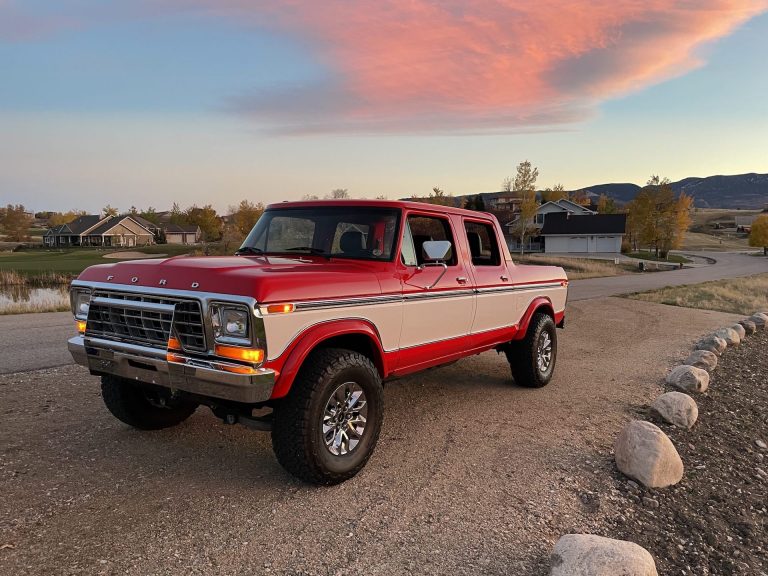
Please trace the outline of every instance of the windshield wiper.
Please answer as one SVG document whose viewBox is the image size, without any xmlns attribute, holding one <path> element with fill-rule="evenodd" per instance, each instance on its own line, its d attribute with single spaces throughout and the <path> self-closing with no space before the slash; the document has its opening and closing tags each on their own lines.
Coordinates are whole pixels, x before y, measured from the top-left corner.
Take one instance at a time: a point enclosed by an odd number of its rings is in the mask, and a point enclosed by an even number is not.
<svg viewBox="0 0 768 576">
<path fill-rule="evenodd" d="M 255 255 L 260 255 L 265 253 L 262 249 L 250 246 L 243 246 L 236 251 L 234 255 L 242 255 L 246 254 Z"/>
<path fill-rule="evenodd" d="M 297 251 L 306 251 L 314 255 L 324 256 L 325 258 L 330 259 L 330 255 L 322 249 L 314 247 L 306 246 L 299 246 L 285 249 L 286 252 Z"/>
</svg>

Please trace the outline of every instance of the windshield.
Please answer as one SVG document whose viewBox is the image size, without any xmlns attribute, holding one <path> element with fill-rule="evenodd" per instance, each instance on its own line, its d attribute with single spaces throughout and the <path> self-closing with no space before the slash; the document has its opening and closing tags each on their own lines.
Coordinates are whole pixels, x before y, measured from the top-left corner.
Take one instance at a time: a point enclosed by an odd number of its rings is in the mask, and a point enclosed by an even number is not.
<svg viewBox="0 0 768 576">
<path fill-rule="evenodd" d="M 390 261 L 393 257 L 400 216 L 400 211 L 396 209 L 353 206 L 273 209 L 263 214 L 238 251 L 239 254 L 315 254 L 327 257 Z"/>
</svg>

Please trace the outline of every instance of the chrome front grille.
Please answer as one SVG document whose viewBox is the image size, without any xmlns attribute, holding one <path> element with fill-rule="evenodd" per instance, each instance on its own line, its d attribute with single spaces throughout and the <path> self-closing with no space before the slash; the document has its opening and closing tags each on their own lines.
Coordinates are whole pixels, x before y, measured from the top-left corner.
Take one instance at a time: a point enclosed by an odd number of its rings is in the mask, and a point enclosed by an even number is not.
<svg viewBox="0 0 768 576">
<path fill-rule="evenodd" d="M 198 301 L 181 299 L 162 296 L 106 290 L 95 290 L 92 294 L 85 335 L 89 336 L 122 341 L 158 348 L 166 348 L 169 338 L 172 333 L 179 339 L 184 349 L 205 351 L 205 339 L 201 307 Z"/>
</svg>

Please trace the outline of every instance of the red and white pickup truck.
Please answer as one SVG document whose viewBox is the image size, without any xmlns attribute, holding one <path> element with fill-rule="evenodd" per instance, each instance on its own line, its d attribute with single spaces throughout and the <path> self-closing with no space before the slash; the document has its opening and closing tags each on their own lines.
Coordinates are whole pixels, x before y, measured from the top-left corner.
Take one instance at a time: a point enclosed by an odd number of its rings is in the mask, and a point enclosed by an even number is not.
<svg viewBox="0 0 768 576">
<path fill-rule="evenodd" d="M 497 220 L 490 214 L 413 202 L 345 200 L 282 203 L 269 206 L 235 256 L 152 259 L 91 266 L 71 284 L 71 303 L 79 334 L 68 342 L 74 359 L 100 377 L 105 406 L 120 420 L 139 429 L 162 429 L 184 421 L 203 403 L 225 421 L 271 431 L 276 458 L 288 471 L 309 482 L 329 485 L 350 478 L 365 465 L 376 444 L 383 420 L 382 382 L 492 349 L 505 353 L 517 384 L 539 388 L 551 380 L 557 353 L 556 326 L 563 327 L 568 281 L 561 267 L 514 265 Z"/>
</svg>

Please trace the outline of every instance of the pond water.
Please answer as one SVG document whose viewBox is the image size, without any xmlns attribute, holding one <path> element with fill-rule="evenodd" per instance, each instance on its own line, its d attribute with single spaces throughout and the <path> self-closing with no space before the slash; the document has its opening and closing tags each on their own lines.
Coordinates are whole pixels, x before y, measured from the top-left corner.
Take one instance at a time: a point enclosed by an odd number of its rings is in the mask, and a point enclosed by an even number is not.
<svg viewBox="0 0 768 576">
<path fill-rule="evenodd" d="M 43 288 L 30 287 L 21 285 L 0 287 L 0 314 L 8 314 L 34 312 L 43 312 L 69 309 L 69 294 L 67 286 L 62 286 Z"/>
</svg>

